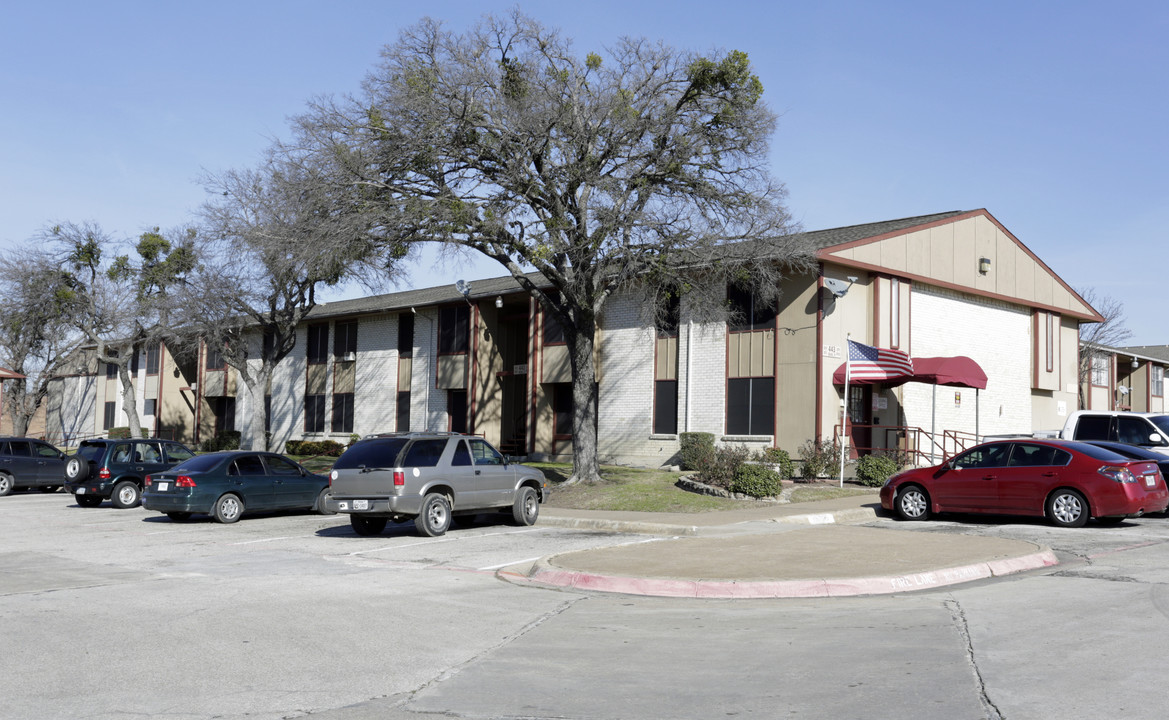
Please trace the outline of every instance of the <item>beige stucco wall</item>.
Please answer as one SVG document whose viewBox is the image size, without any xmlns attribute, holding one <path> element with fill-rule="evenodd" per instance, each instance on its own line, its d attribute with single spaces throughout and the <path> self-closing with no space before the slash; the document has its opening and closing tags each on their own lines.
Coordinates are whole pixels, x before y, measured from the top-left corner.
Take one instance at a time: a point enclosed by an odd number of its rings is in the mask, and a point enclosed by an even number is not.
<svg viewBox="0 0 1169 720">
<path fill-rule="evenodd" d="M 872 346 L 872 280 L 867 273 L 837 266 L 825 265 L 824 276 L 839 279 L 847 283 L 847 276 L 857 276 L 857 280 L 843 297 L 835 298 L 826 291 L 820 291 L 824 310 L 824 317 L 822 325 L 822 344 L 820 350 L 822 361 L 819 384 L 824 389 L 821 400 L 821 423 L 817 433 L 821 439 L 830 440 L 835 437 L 842 418 L 843 402 L 842 388 L 834 385 L 832 379 L 834 371 L 847 359 L 847 338 Z"/>
</svg>

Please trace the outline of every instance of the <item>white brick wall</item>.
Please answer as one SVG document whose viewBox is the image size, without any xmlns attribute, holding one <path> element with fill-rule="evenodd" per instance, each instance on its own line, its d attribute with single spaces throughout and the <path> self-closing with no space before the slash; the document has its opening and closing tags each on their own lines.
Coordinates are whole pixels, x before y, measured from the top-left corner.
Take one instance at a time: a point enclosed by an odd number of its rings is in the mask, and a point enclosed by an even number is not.
<svg viewBox="0 0 1169 720">
<path fill-rule="evenodd" d="M 973 389 L 937 385 L 936 407 L 933 401 L 934 386 L 920 383 L 908 383 L 903 386 L 903 402 L 907 426 L 931 430 L 931 409 L 936 408 L 936 431 L 952 430 L 974 434 L 976 426 L 982 435 L 1031 432 L 1031 337 L 1030 312 L 1018 306 L 922 285 L 914 285 L 911 301 L 911 356 L 924 357 L 965 355 L 976 361 L 988 375 L 987 389 L 978 392 L 978 404 Z M 961 395 L 961 406 L 955 404 L 955 392 Z"/>
<path fill-rule="evenodd" d="M 358 320 L 356 374 L 354 406 L 354 432 L 361 435 L 395 431 L 398 364 L 397 340 L 398 318 L 396 314 Z"/>
</svg>

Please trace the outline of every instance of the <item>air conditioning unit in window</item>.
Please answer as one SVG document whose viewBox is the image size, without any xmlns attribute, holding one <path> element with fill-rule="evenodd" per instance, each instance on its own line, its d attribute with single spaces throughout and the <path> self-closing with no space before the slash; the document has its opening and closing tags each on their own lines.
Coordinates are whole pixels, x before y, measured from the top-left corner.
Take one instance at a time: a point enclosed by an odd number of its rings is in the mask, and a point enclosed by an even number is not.
<svg viewBox="0 0 1169 720">
<path fill-rule="evenodd" d="M 355 361 L 355 352 L 348 352 L 343 355 L 343 361 Z"/>
</svg>

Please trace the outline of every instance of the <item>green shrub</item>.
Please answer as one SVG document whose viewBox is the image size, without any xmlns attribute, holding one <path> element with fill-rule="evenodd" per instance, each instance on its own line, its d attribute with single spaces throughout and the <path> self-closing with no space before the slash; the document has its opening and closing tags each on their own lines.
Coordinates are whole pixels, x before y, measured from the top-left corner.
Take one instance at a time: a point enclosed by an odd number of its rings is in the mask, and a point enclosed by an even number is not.
<svg viewBox="0 0 1169 720">
<path fill-rule="evenodd" d="M 201 449 L 205 452 L 210 452 L 239 449 L 241 444 L 241 435 L 240 431 L 226 431 L 214 437 L 204 440 L 201 444 Z"/>
<path fill-rule="evenodd" d="M 703 472 L 713 462 L 715 453 L 714 437 L 713 433 L 697 432 L 685 432 L 679 434 L 681 466 L 683 470 Z"/>
<path fill-rule="evenodd" d="M 781 481 L 780 474 L 765 466 L 753 464 L 744 464 L 736 469 L 729 490 L 733 492 L 745 494 L 757 498 L 768 497 L 778 495 L 781 490 Z"/>
<path fill-rule="evenodd" d="M 831 476 L 833 469 L 837 467 L 840 460 L 841 445 L 834 437 L 831 441 L 815 440 L 808 440 L 799 448 L 803 465 L 801 474 L 804 479 L 812 479 Z"/>
<path fill-rule="evenodd" d="M 736 446 L 722 446 L 714 449 L 712 459 L 700 474 L 701 481 L 709 485 L 729 489 L 739 468 L 750 458 L 751 453 L 744 445 Z"/>
<path fill-rule="evenodd" d="M 888 478 L 899 470 L 898 462 L 892 457 L 884 455 L 867 455 L 859 458 L 856 467 L 856 476 L 859 483 L 866 486 L 875 487 L 883 485 Z"/>
<path fill-rule="evenodd" d="M 332 440 L 315 441 L 311 440 L 288 440 L 285 445 L 285 452 L 290 455 L 305 456 L 320 456 L 339 457 L 344 451 L 346 446 Z"/>
<path fill-rule="evenodd" d="M 107 437 L 111 439 L 126 439 L 131 437 L 130 428 L 126 426 L 124 427 L 113 427 L 108 429 L 107 433 Z"/>
<path fill-rule="evenodd" d="M 778 471 L 780 479 L 789 479 L 793 477 L 794 473 L 794 464 L 791 459 L 789 453 L 783 449 L 771 447 L 765 449 L 758 454 L 757 461 L 770 465 L 778 466 Z"/>
</svg>

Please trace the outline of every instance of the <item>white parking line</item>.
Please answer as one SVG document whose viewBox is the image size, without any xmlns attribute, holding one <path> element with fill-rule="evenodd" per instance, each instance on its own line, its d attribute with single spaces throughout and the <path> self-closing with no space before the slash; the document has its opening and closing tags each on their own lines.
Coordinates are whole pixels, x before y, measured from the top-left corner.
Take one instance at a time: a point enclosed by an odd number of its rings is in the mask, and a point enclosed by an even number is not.
<svg viewBox="0 0 1169 720">
<path fill-rule="evenodd" d="M 311 536 L 284 536 L 278 537 L 266 538 L 255 540 L 232 543 L 228 544 L 231 546 L 236 546 L 254 544 L 291 539 L 295 539 L 299 537 L 313 537 Z"/>
<path fill-rule="evenodd" d="M 475 534 L 461 534 L 450 536 L 445 536 L 441 538 L 398 545 L 386 546 L 351 552 L 349 556 L 354 556 L 391 550 L 404 549 L 431 544 L 444 543 L 489 537 L 545 531 L 547 528 L 527 528 L 525 529 L 502 532 L 487 532 Z"/>
<path fill-rule="evenodd" d="M 510 566 L 533 562 L 540 559 L 545 556 L 538 556 L 521 560 L 515 560 L 495 565 L 478 568 L 479 571 L 488 571 Z"/>
</svg>

